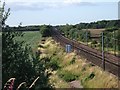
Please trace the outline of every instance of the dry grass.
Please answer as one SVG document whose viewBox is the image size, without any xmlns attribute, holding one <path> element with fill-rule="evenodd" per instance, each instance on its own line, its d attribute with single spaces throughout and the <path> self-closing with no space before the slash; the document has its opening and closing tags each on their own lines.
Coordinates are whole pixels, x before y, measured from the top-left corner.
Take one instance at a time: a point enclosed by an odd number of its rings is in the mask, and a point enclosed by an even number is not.
<svg viewBox="0 0 120 90">
<path fill-rule="evenodd" d="M 90 73 L 90 72 L 93 72 L 95 73 L 95 77 L 93 79 L 89 80 L 84 83 L 84 86 L 88 88 L 118 88 L 118 82 L 117 77 L 109 73 L 104 71 L 100 68 L 96 66 L 92 68 L 94 69 L 91 68 L 93 67 L 91 67 L 86 71 Z M 93 70 L 92 71 L 91 70 L 91 69 Z"/>
<path fill-rule="evenodd" d="M 84 29 L 82 30 L 86 30 L 90 31 L 91 34 L 99 34 L 104 31 L 106 30 L 104 29 Z"/>
<path fill-rule="evenodd" d="M 61 70 L 67 70 L 73 73 L 78 76 L 79 76 L 78 79 L 79 81 L 83 81 L 82 82 L 83 87 L 88 88 L 118 88 L 118 82 L 117 77 L 107 72 L 103 71 L 100 67 L 96 66 L 91 66 L 90 63 L 86 62 L 86 59 L 81 58 L 81 57 L 76 55 L 74 52 L 70 53 L 65 53 L 63 49 L 64 48 L 62 48 L 50 38 L 48 38 L 45 42 L 45 44 L 43 46 L 46 48 L 42 49 L 48 57 L 53 55 L 54 53 L 59 59 L 60 57 Z M 58 76 L 56 72 L 58 71 L 54 71 L 50 77 L 49 80 L 50 78 L 50 83 L 54 85 L 54 87 L 59 88 L 69 88 L 69 87 L 68 83 L 63 80 L 59 77 Z M 95 76 L 94 77 L 94 78 L 88 80 L 84 80 L 93 72 Z M 73 58 L 74 56 L 75 58 L 75 62 L 72 64 L 70 64 L 70 63 Z"/>
<path fill-rule="evenodd" d="M 57 88 L 69 88 L 69 84 L 63 80 L 59 77 L 58 76 L 56 73 L 54 73 L 50 76 L 49 80 L 50 78 L 50 83 L 53 84 L 54 87 Z"/>
</svg>

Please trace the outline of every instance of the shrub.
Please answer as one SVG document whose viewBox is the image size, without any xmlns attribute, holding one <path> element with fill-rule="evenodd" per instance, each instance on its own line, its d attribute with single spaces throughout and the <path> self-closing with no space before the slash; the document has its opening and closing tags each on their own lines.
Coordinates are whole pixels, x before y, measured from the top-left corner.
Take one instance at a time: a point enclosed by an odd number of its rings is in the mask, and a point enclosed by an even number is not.
<svg viewBox="0 0 120 90">
<path fill-rule="evenodd" d="M 49 67 L 53 69 L 54 70 L 56 70 L 61 67 L 58 65 L 60 65 L 59 60 L 59 58 L 54 56 L 50 59 L 49 66 Z"/>
<path fill-rule="evenodd" d="M 64 81 L 69 82 L 77 79 L 78 77 L 79 76 L 75 75 L 69 71 L 65 70 L 66 71 L 59 71 L 58 73 L 59 77 L 63 78 L 63 80 L 66 80 Z"/>
<path fill-rule="evenodd" d="M 40 28 L 40 32 L 43 37 L 51 36 L 50 35 L 50 27 L 46 25 L 42 25 Z"/>
</svg>

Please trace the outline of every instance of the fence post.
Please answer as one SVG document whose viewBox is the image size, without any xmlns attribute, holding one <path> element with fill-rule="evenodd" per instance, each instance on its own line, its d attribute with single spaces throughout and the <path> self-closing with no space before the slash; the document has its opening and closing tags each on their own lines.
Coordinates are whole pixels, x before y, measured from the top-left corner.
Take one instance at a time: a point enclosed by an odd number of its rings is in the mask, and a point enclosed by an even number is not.
<svg viewBox="0 0 120 90">
<path fill-rule="evenodd" d="M 102 32 L 102 60 L 103 70 L 105 70 L 105 65 L 104 52 L 104 32 Z"/>
</svg>

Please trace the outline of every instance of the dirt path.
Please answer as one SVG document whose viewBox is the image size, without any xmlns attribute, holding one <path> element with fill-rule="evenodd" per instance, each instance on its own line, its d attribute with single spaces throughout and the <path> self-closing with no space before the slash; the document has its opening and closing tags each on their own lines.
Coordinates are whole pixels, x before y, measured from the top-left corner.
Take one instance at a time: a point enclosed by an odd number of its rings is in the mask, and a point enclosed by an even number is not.
<svg viewBox="0 0 120 90">
<path fill-rule="evenodd" d="M 70 87 L 73 88 L 83 88 L 83 87 L 80 82 L 81 81 L 76 80 L 75 81 L 69 82 Z"/>
</svg>

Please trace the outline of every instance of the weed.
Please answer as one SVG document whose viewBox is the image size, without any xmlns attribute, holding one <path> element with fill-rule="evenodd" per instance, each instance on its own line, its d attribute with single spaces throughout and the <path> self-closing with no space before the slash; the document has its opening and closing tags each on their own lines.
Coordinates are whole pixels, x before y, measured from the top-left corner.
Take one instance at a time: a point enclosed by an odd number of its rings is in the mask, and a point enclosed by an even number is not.
<svg viewBox="0 0 120 90">
<path fill-rule="evenodd" d="M 53 69 L 54 70 L 56 70 L 61 67 L 58 65 L 60 65 L 59 60 L 59 58 L 54 56 L 55 57 L 50 58 L 49 67 Z"/>
<path fill-rule="evenodd" d="M 70 62 L 70 64 L 74 64 L 76 59 L 75 56 L 74 56 Z"/>
<path fill-rule="evenodd" d="M 78 76 L 74 74 L 69 71 L 65 70 L 60 70 L 58 73 L 59 77 L 63 78 L 63 80 L 66 80 L 64 81 L 69 82 L 77 79 L 78 77 Z"/>
</svg>

